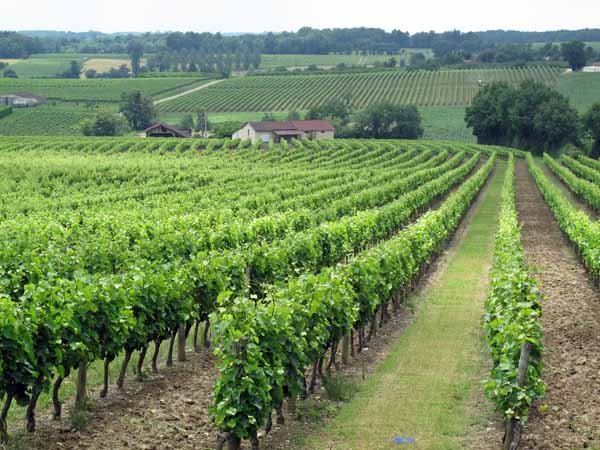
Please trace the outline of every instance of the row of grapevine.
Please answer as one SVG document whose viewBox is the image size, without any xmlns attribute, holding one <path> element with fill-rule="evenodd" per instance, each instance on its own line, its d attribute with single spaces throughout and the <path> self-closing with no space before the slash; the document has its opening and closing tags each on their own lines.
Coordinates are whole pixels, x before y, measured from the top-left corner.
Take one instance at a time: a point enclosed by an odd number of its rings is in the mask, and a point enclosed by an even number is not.
<svg viewBox="0 0 600 450">
<path fill-rule="evenodd" d="M 8 94 L 18 92 L 30 92 L 54 100 L 73 102 L 84 102 L 88 101 L 99 102 L 119 102 L 123 92 L 138 90 L 149 96 L 159 97 L 163 95 L 176 93 L 185 88 L 192 88 L 211 81 L 192 77 L 190 78 L 175 78 L 105 79 L 29 79 L 21 78 L 17 79 L 5 78 L 0 78 L 0 94 Z"/>
<path fill-rule="evenodd" d="M 41 136 L 50 135 L 54 136 L 71 135 L 80 135 L 81 133 L 79 126 L 82 120 L 93 117 L 93 113 L 82 111 L 75 111 L 56 109 L 44 108 L 42 109 L 33 109 L 15 110 L 13 114 L 5 118 L 0 118 L 0 135 L 5 136 L 14 136 L 37 135 Z"/>
<path fill-rule="evenodd" d="M 528 155 L 527 160 L 529 168 L 546 202 L 552 210 L 558 222 L 561 229 L 571 242 L 596 283 L 600 280 L 600 244 L 600 224 L 592 220 L 586 213 L 575 207 L 553 183 L 549 180 L 535 163 L 532 157 Z"/>
<path fill-rule="evenodd" d="M 597 185 L 600 185 L 600 171 L 592 166 L 592 168 L 588 165 L 566 155 L 562 155 L 560 159 L 561 163 L 577 176 L 585 179 Z M 598 162 L 594 160 L 590 160 L 590 161 Z"/>
<path fill-rule="evenodd" d="M 400 299 L 402 293 L 409 289 L 422 270 L 441 249 L 458 225 L 462 216 L 486 180 L 494 166 L 495 155 L 484 166 L 445 201 L 438 210 L 428 212 L 416 222 L 384 242 L 361 254 L 347 264 L 295 279 L 269 294 L 264 302 L 256 302 L 249 298 L 233 294 L 221 298 L 219 308 L 213 317 L 218 323 L 216 329 L 216 354 L 219 359 L 220 376 L 216 384 L 212 412 L 214 422 L 223 433 L 223 440 L 229 440 L 229 448 L 238 448 L 242 439 L 251 439 L 254 448 L 258 447 L 257 431 L 269 423 L 272 409 L 280 409 L 284 398 L 294 398 L 304 392 L 306 370 L 312 363 L 316 368 L 329 348 L 335 349 L 342 338 L 354 328 L 360 331 L 369 321 L 376 320 L 377 311 Z M 224 314 L 227 319 L 218 321 Z"/>
<path fill-rule="evenodd" d="M 253 76 L 230 79 L 218 84 L 160 104 L 159 111 L 166 112 L 175 112 L 204 110 L 213 111 L 270 111 L 303 110 L 320 105 L 330 100 L 349 95 L 354 107 L 361 108 L 373 103 L 387 101 L 397 104 L 412 104 L 420 106 L 453 106 L 468 105 L 482 85 L 495 81 L 507 81 L 515 85 L 527 79 L 534 79 L 551 85 L 556 83 L 560 72 L 554 68 L 545 67 L 514 68 L 474 70 L 410 71 L 396 71 L 315 75 L 273 76 Z"/>
<path fill-rule="evenodd" d="M 547 154 L 544 154 L 544 162 L 569 188 L 573 192 L 595 210 L 600 210 L 600 186 L 579 177 L 566 167 L 562 165 Z M 564 159 L 565 163 L 569 164 L 569 159 Z M 576 166 L 571 163 L 570 165 L 574 167 Z"/>
<path fill-rule="evenodd" d="M 505 444 L 512 444 L 516 427 L 521 428 L 526 423 L 532 403 L 544 395 L 545 385 L 541 378 L 542 368 L 542 328 L 539 320 L 541 316 L 541 298 L 534 280 L 526 267 L 518 218 L 515 203 L 515 189 L 514 158 L 510 155 L 502 192 L 498 231 L 495 238 L 494 260 L 490 276 L 490 290 L 485 306 L 485 329 L 493 363 L 490 379 L 486 384 L 486 393 L 494 401 L 506 424 Z"/>
<path fill-rule="evenodd" d="M 130 216 L 107 218 L 101 208 L 96 218 L 93 205 L 83 205 L 84 217 L 75 209 L 62 215 L 41 213 L 4 220 L 1 224 L 3 241 L 1 261 L 4 276 L 0 287 L 1 331 L 0 391 L 4 398 L 2 424 L 13 400 L 29 404 L 29 427 L 35 426 L 34 410 L 39 394 L 52 386 L 56 394 L 65 376 L 82 364 L 97 359 L 105 359 L 107 366 L 117 353 L 124 350 L 128 361 L 133 351 L 146 352 L 149 343 L 173 338 L 179 328 L 189 329 L 196 320 L 207 320 L 222 292 L 231 291 L 244 296 L 254 292 L 262 296 L 263 284 L 284 283 L 304 272 L 316 272 L 387 237 L 439 196 L 463 179 L 478 162 L 478 154 L 463 163 L 464 152 L 446 161 L 448 153 L 444 151 L 426 161 L 418 162 L 419 154 L 404 161 L 405 169 L 391 171 L 384 168 L 391 158 L 379 148 L 373 162 L 383 163 L 384 171 L 359 171 L 364 180 L 348 180 L 346 187 L 311 191 L 311 187 L 292 184 L 286 201 L 281 196 L 288 184 L 284 178 L 266 184 L 277 193 L 271 194 L 272 204 L 288 204 L 285 210 L 292 215 L 266 216 L 262 222 L 251 222 L 252 232 L 242 230 L 243 220 L 229 223 L 235 215 L 174 217 L 165 222 L 169 210 L 162 210 L 155 217 L 164 219 L 155 224 L 147 218 L 153 211 L 139 208 L 137 221 Z M 249 183 L 248 218 L 255 217 L 261 206 L 253 192 L 265 188 L 264 179 Z M 363 157 L 349 144 L 336 158 L 342 169 Z M 199 159 L 210 166 L 228 161 L 228 155 L 216 153 L 213 158 Z M 240 182 L 232 178 L 228 184 L 214 186 L 224 197 Z M 225 200 L 208 198 L 222 207 L 236 202 L 235 197 Z M 330 172 L 317 172 L 314 179 L 327 183 Z M 75 141 L 71 143 L 81 149 L 88 147 L 87 141 Z M 189 159 L 177 160 L 181 171 L 186 169 Z M 388 182 L 370 187 L 379 178 Z M 326 206 L 325 198 L 338 199 Z M 354 158 L 346 159 L 344 153 L 356 154 Z M 300 151 L 293 159 L 304 160 Z M 123 385 L 124 369 L 118 385 Z M 312 209 L 300 210 L 309 204 Z M 51 338 L 60 334 L 61 340 Z"/>
</svg>

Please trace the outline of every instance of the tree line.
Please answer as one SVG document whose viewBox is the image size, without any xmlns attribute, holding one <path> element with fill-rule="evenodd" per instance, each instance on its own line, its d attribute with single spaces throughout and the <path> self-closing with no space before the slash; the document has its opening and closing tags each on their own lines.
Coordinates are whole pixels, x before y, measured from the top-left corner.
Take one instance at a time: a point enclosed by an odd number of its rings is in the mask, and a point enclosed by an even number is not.
<svg viewBox="0 0 600 450">
<path fill-rule="evenodd" d="M 455 30 L 440 33 L 431 31 L 412 34 L 399 30 L 386 31 L 381 29 L 360 27 L 353 28 L 317 29 L 304 27 L 294 32 L 228 35 L 217 33 L 175 32 L 169 33 L 143 33 L 119 34 L 51 32 L 29 32 L 24 33 L 8 32 L 0 33 L 0 57 L 21 58 L 34 53 L 129 53 L 131 42 L 142 42 L 144 54 L 168 51 L 198 51 L 205 54 L 265 53 L 270 54 L 320 54 L 361 52 L 377 54 L 397 53 L 404 48 L 432 48 L 442 54 L 461 51 L 474 53 L 508 44 L 531 44 L 539 42 L 557 43 L 571 41 L 600 41 L 600 29 L 569 30 L 540 32 L 500 31 L 463 32 Z"/>
<path fill-rule="evenodd" d="M 474 98 L 471 106 L 466 109 L 465 121 L 477 137 L 478 143 L 516 147 L 539 155 L 545 152 L 554 153 L 569 144 L 584 148 L 594 157 L 600 156 L 600 103 L 596 103 L 590 110 L 580 117 L 576 109 L 571 106 L 568 98 L 557 91 L 541 83 L 529 80 L 516 87 L 504 82 L 495 82 L 483 87 Z"/>
</svg>

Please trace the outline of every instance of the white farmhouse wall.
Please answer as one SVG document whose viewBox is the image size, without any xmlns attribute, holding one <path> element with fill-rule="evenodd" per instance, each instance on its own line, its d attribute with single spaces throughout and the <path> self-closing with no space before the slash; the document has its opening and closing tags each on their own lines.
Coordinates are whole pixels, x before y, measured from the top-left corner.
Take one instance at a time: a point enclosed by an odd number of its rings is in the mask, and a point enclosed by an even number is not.
<svg viewBox="0 0 600 450">
<path fill-rule="evenodd" d="M 237 132 L 232 135 L 232 139 L 250 140 L 254 142 L 256 138 L 256 133 L 254 129 L 248 124 L 247 123 L 244 127 Z"/>
</svg>

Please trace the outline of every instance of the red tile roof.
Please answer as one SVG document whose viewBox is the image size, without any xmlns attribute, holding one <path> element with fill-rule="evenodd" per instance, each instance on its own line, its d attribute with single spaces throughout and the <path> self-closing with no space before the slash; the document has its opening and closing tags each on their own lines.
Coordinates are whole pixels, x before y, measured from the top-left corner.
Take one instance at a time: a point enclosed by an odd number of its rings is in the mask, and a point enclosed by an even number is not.
<svg viewBox="0 0 600 450">
<path fill-rule="evenodd" d="M 315 131 L 320 131 L 324 132 L 329 131 L 333 132 L 335 129 L 329 121 L 325 120 L 305 120 L 301 121 L 291 121 L 299 130 L 306 132 Z"/>
<path fill-rule="evenodd" d="M 323 120 L 303 120 L 299 121 L 274 121 L 252 122 L 247 123 L 256 131 L 261 132 L 292 131 L 299 131 L 303 132 L 320 131 L 324 132 L 329 131 L 333 132 L 335 129 L 329 121 Z"/>
<path fill-rule="evenodd" d="M 272 132 L 278 130 L 297 130 L 297 128 L 292 122 L 286 121 L 263 121 L 261 122 L 249 122 L 250 126 L 256 131 L 262 131 L 260 132 L 268 131 Z"/>
</svg>

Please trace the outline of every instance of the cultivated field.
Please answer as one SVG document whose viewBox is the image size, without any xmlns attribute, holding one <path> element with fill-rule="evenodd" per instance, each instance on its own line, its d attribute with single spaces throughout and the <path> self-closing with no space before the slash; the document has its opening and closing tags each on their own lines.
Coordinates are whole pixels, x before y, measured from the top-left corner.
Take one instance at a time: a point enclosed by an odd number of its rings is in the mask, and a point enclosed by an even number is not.
<svg viewBox="0 0 600 450">
<path fill-rule="evenodd" d="M 562 94 L 568 96 L 575 107 L 582 113 L 586 112 L 594 103 L 600 101 L 600 73 L 571 73 L 561 75 L 557 88 Z"/>
<path fill-rule="evenodd" d="M 20 78 L 52 78 L 66 71 L 69 67 L 72 59 L 82 63 L 85 57 L 79 55 L 51 55 L 40 58 L 32 57 L 27 59 L 15 60 L 10 61 L 10 68 L 14 70 Z"/>
<path fill-rule="evenodd" d="M 202 110 L 213 111 L 270 111 L 303 110 L 349 94 L 354 106 L 359 108 L 384 100 L 399 104 L 412 104 L 420 106 L 467 106 L 482 84 L 494 81 L 507 81 L 516 84 L 526 79 L 534 79 L 553 85 L 558 81 L 560 70 L 547 67 L 527 68 L 479 70 L 415 71 L 393 71 L 350 74 L 271 76 L 254 76 L 230 79 L 217 85 L 160 105 L 159 110 L 163 112 L 192 111 Z"/>
<path fill-rule="evenodd" d="M 130 59 L 121 59 L 99 58 L 89 58 L 84 62 L 83 67 L 84 71 L 91 69 L 95 70 L 100 73 L 107 72 L 112 68 L 117 68 L 124 64 L 131 70 L 131 63 Z M 143 60 L 142 63 L 146 63 Z"/>
<path fill-rule="evenodd" d="M 93 117 L 94 113 L 82 109 L 55 107 L 41 107 L 33 109 L 21 109 L 15 108 L 10 115 L 0 120 L 0 135 L 9 136 L 54 136 L 81 135 L 79 125 L 82 120 Z"/>
<path fill-rule="evenodd" d="M 70 102 L 120 102 L 122 92 L 139 90 L 145 94 L 156 98 L 172 95 L 200 85 L 209 80 L 194 78 L 176 78 L 172 79 L 164 78 L 154 79 L 150 78 L 138 79 L 92 79 L 88 80 L 80 79 L 17 79 L 1 78 L 0 83 L 0 94 L 20 92 L 29 92 L 46 97 L 51 100 Z"/>
<path fill-rule="evenodd" d="M 516 150 L 445 141 L 389 141 L 343 140 L 272 145 L 267 150 L 233 140 L 101 138 L 4 138 L 0 141 L 0 165 L 5 173 L 0 184 L 0 268 L 5 275 L 0 284 L 0 392 L 13 442 L 25 448 L 150 448 L 176 441 L 178 449 L 212 448 L 218 430 L 234 449 L 239 435 L 258 445 L 257 433 L 271 423 L 271 411 L 293 423 L 330 399 L 335 420 L 282 434 L 280 425 L 264 448 L 289 448 L 291 438 L 309 448 L 388 448 L 397 425 L 384 418 L 401 418 L 404 432 L 423 448 L 459 448 L 465 435 L 479 432 L 481 441 L 492 446 L 503 438 L 499 418 L 472 406 L 484 370 L 493 367 L 485 388 L 506 421 L 525 417 L 546 388 L 544 404 L 564 406 L 531 413 L 524 437 L 524 449 L 575 447 L 584 435 L 591 446 L 598 445 L 600 410 L 592 394 L 600 364 L 594 344 L 600 337 L 600 291 L 590 282 L 600 277 L 600 229 L 595 219 L 600 206 L 600 165 L 590 158 L 535 159 Z M 93 397 L 82 432 L 45 418 L 51 415 L 79 417 L 73 403 L 75 392 Z M 355 398 L 342 406 L 343 385 L 331 385 L 332 376 L 349 378 L 357 390 Z M 519 387 L 518 366 L 526 352 L 529 370 Z M 481 335 L 486 334 L 492 360 L 481 357 Z M 21 418 L 28 404 L 27 427 L 37 433 L 21 434 Z M 579 251 L 575 255 L 561 236 L 561 229 Z M 393 345 L 385 344 L 387 334 L 394 333 Z M 368 382 L 359 381 L 378 365 Z"/>
</svg>

